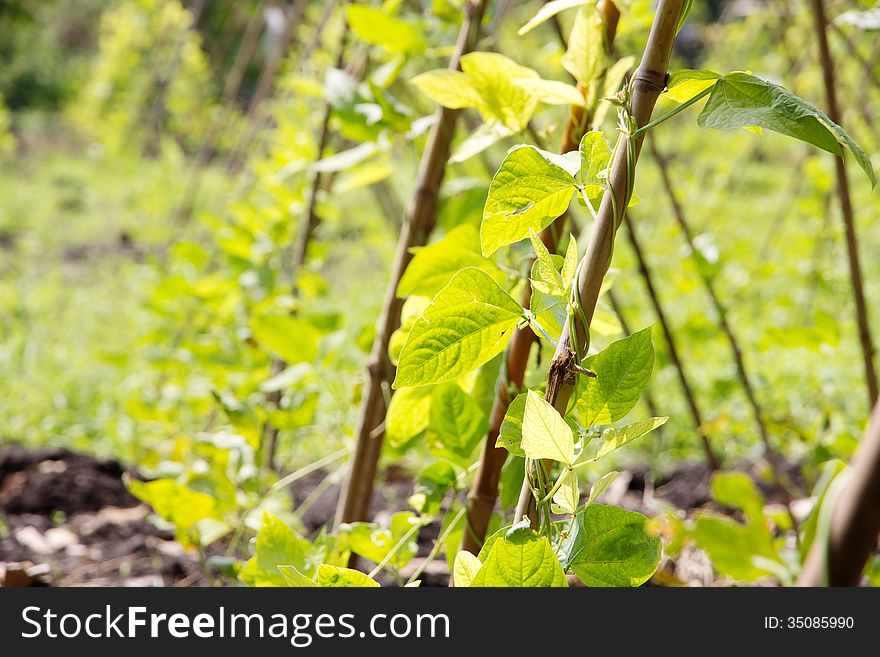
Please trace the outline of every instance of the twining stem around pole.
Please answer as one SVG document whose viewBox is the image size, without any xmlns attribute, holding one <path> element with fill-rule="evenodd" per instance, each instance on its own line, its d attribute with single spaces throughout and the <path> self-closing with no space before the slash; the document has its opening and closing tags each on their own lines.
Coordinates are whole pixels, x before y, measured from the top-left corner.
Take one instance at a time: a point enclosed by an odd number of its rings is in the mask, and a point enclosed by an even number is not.
<svg viewBox="0 0 880 657">
<path fill-rule="evenodd" d="M 647 263 L 637 235 L 637 229 L 629 214 L 625 213 L 625 220 L 629 240 L 636 258 L 638 267 L 652 305 L 662 329 L 666 340 L 670 358 L 676 371 L 683 394 L 698 434 L 701 440 L 705 454 L 707 466 L 713 471 L 718 470 L 718 462 L 710 444 L 704 421 L 693 391 L 684 369 L 684 365 L 680 356 L 676 340 L 654 284 L 653 277 Z M 652 140 L 651 146 L 655 145 Z"/>
<path fill-rule="evenodd" d="M 482 450 L 478 469 L 467 499 L 467 520 L 461 548 L 474 554 L 478 553 L 483 543 L 491 516 L 496 504 L 502 470 L 507 457 L 507 450 L 495 446 L 504 417 L 511 402 L 511 389 L 522 389 L 529 358 L 537 337 L 527 325 L 516 330 L 506 350 L 504 366 L 496 388 L 496 393 L 490 413 L 489 430 Z M 573 105 L 559 151 L 564 154 L 578 149 L 580 140 L 590 123 L 590 113 L 583 107 Z M 615 37 L 620 15 L 618 8 L 612 0 L 601 0 L 597 7 L 606 27 L 606 46 L 610 49 Z M 562 215 L 538 235 L 550 253 L 555 253 L 565 228 L 566 215 Z M 527 285 L 521 300 L 522 307 L 528 307 L 530 302 L 530 291 Z M 559 31 L 560 40 L 564 43 L 564 35 Z"/>
<path fill-rule="evenodd" d="M 816 536 L 797 581 L 797 586 L 857 586 L 867 561 L 874 552 L 880 532 L 880 401 L 874 407 L 869 425 L 851 462 L 849 470 L 838 476 L 846 477 L 836 495 L 826 495 L 830 516 L 827 535 Z"/>
<path fill-rule="evenodd" d="M 851 282 L 856 312 L 856 319 L 861 346 L 870 409 L 878 398 L 878 383 L 874 360 L 874 348 L 869 325 L 869 317 L 860 262 L 854 215 L 845 163 L 843 157 L 835 157 L 838 194 L 845 231 Z M 835 74 L 827 37 L 827 21 L 823 0 L 812 0 L 812 4 L 827 101 L 827 115 L 835 123 L 841 124 L 840 111 L 836 93 Z"/>
<path fill-rule="evenodd" d="M 572 347 L 573 337 L 581 345 L 587 344 L 589 328 L 599 295 L 602 281 L 609 267 L 615 233 L 620 224 L 631 193 L 636 162 L 643 138 L 635 138 L 631 143 L 628 135 L 622 134 L 612 163 L 608 191 L 604 194 L 576 283 L 582 315 L 585 321 L 575 321 L 576 336 L 570 336 L 569 323 L 565 325 L 549 369 L 545 399 L 564 415 L 574 389 L 576 375 L 576 360 Z M 632 80 L 631 116 L 637 126 L 648 125 L 655 103 L 665 87 L 670 56 L 684 0 L 660 0 L 642 60 Z M 528 514 L 533 498 L 528 474 L 516 510 L 516 519 Z"/>
<path fill-rule="evenodd" d="M 384 432 L 384 424 L 387 407 L 386 397 L 390 394 L 390 383 L 393 379 L 394 369 L 388 355 L 388 346 L 392 334 L 399 327 L 403 302 L 397 295 L 398 284 L 412 257 L 411 247 L 425 244 L 436 222 L 439 193 L 451 147 L 458 111 L 441 107 L 436 114 L 436 120 L 429 134 L 427 144 L 423 154 L 414 192 L 411 198 L 403 228 L 400 235 L 392 271 L 367 370 L 367 380 L 364 387 L 360 415 L 356 431 L 355 446 L 348 476 L 343 484 L 336 516 L 336 524 L 367 519 Z M 467 0 L 464 18 L 450 66 L 454 70 L 458 69 L 460 57 L 475 46 L 487 0 Z"/>
</svg>

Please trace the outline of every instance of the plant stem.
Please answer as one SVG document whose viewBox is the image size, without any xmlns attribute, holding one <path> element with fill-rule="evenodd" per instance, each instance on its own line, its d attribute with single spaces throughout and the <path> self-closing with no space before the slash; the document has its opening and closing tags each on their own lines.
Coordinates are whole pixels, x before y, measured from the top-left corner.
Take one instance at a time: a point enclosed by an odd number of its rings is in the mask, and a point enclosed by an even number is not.
<svg viewBox="0 0 880 657">
<path fill-rule="evenodd" d="M 628 195 L 632 188 L 635 166 L 643 139 L 621 134 L 611 168 L 608 192 L 604 194 L 576 283 L 580 306 L 586 322 L 591 321 L 604 277 L 609 267 L 615 233 L 629 200 Z M 665 85 L 670 55 L 684 0 L 660 0 L 641 63 L 633 78 L 631 114 L 637 126 L 649 124 L 654 106 Z M 576 335 L 569 335 L 569 322 L 564 326 L 558 347 L 549 368 L 545 398 L 564 416 L 574 389 L 577 375 L 574 367 L 576 358 L 571 346 L 573 336 L 580 345 L 587 345 L 589 326 L 578 319 L 574 322 Z M 527 480 L 523 485 L 515 517 L 520 518 L 528 513 L 533 501 L 530 485 Z"/>
<path fill-rule="evenodd" d="M 507 457 L 507 450 L 495 446 L 505 414 L 511 401 L 510 388 L 522 389 L 532 346 L 537 341 L 534 333 L 528 326 L 515 331 L 505 353 L 503 376 L 499 378 L 490 415 L 490 426 L 480 459 L 480 464 L 467 500 L 468 516 L 466 529 L 461 548 L 477 555 L 481 547 L 497 500 L 501 473 Z M 584 132 L 590 123 L 588 111 L 584 107 L 572 106 L 560 150 L 561 154 L 576 150 Z M 612 0 L 602 0 L 598 6 L 606 27 L 606 45 L 610 48 L 614 40 L 620 15 L 617 7 Z M 566 217 L 564 214 L 539 234 L 540 239 L 551 253 L 555 253 L 565 226 Z M 523 307 L 529 308 L 530 292 L 527 285 L 521 300 Z"/>
<path fill-rule="evenodd" d="M 397 297 L 397 286 L 412 257 L 411 247 L 425 244 L 436 222 L 438 199 L 459 111 L 446 108 L 439 108 L 422 159 L 416 185 L 399 239 L 394 263 L 367 370 L 368 377 L 364 390 L 350 472 L 343 486 L 336 517 L 337 524 L 365 519 L 372 497 L 374 481 L 383 440 L 383 426 L 387 409 L 386 400 L 394 373 L 394 367 L 388 356 L 388 346 L 391 336 L 400 324 L 403 300 Z M 468 0 L 462 25 L 454 53 L 449 66 L 451 70 L 458 70 L 460 57 L 474 48 L 487 0 Z"/>
<path fill-rule="evenodd" d="M 382 569 L 384 569 L 397 554 L 421 529 L 422 525 L 418 523 L 412 526 L 401 538 L 398 542 L 368 574 L 369 578 L 375 578 Z"/>
<path fill-rule="evenodd" d="M 410 584 L 418 579 L 427 567 L 437 556 L 443 547 L 447 538 L 458 525 L 464 517 L 466 512 L 466 507 L 462 506 L 443 531 L 437 538 L 431 551 L 424 559 L 420 565 L 407 580 L 406 585 Z"/>
<path fill-rule="evenodd" d="M 878 382 L 874 362 L 874 347 L 869 326 L 868 312 L 861 269 L 853 208 L 850 193 L 848 178 L 843 157 L 835 157 L 835 163 L 839 201 L 845 230 L 850 276 L 856 311 L 856 320 L 860 339 L 870 409 L 878 398 Z M 834 66 L 830 53 L 827 36 L 827 21 L 823 0 L 811 0 L 819 46 L 819 51 L 828 106 L 827 113 L 832 122 L 840 124 L 840 112 L 837 98 Z"/>
<path fill-rule="evenodd" d="M 629 213 L 625 213 L 624 220 L 628 229 L 629 242 L 636 257 L 639 271 L 642 278 L 653 308 L 663 331 L 667 344 L 670 358 L 675 368 L 682 391 L 692 419 L 703 446 L 707 465 L 712 472 L 718 469 L 718 461 L 712 449 L 701 412 L 697 403 L 696 398 L 686 373 L 672 329 L 654 284 L 652 273 L 649 268 L 637 235 L 635 224 L 631 219 Z M 655 147 L 651 141 L 652 152 Z"/>
</svg>

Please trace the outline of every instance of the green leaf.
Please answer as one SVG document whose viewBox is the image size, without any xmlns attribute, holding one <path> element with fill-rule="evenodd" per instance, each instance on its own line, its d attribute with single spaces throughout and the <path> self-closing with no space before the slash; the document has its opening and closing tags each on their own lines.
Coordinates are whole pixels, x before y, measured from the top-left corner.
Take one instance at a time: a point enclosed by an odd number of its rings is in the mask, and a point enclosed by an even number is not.
<svg viewBox="0 0 880 657">
<path fill-rule="evenodd" d="M 754 524 L 744 525 L 726 517 L 703 513 L 697 519 L 693 535 L 694 540 L 709 556 L 716 570 L 720 573 L 740 581 L 751 581 L 774 574 L 775 570 L 763 567 L 761 559 L 778 563 L 780 559 L 773 545 L 772 536 L 762 527 Z"/>
<path fill-rule="evenodd" d="M 582 138 L 579 146 L 580 164 L 578 180 L 584 187 L 584 193 L 587 198 L 592 200 L 598 198 L 605 189 L 605 178 L 611 155 L 611 150 L 602 132 L 596 131 L 588 131 Z"/>
<path fill-rule="evenodd" d="M 416 26 L 384 13 L 380 10 L 359 4 L 351 4 L 346 7 L 347 21 L 353 32 L 360 38 L 368 43 L 380 46 L 392 52 L 402 54 L 417 54 L 425 51 L 426 43 L 425 37 Z"/>
<path fill-rule="evenodd" d="M 563 482 L 552 498 L 556 508 L 562 513 L 574 514 L 580 501 L 580 492 L 578 480 L 576 472 L 569 470 L 565 470 L 559 475 Z"/>
<path fill-rule="evenodd" d="M 410 502 L 420 514 L 436 515 L 439 511 L 444 498 L 449 490 L 455 489 L 457 481 L 456 471 L 448 461 L 438 459 L 422 470 L 418 477 L 413 496 L 410 498 Z M 421 501 L 417 507 L 412 501 L 416 498 Z"/>
<path fill-rule="evenodd" d="M 452 585 L 459 588 L 470 587 L 478 572 L 481 568 L 482 564 L 476 556 L 465 550 L 460 550 L 456 555 L 453 570 L 453 578 Z"/>
<path fill-rule="evenodd" d="M 127 478 L 125 483 L 131 494 L 151 507 L 155 513 L 181 530 L 190 530 L 201 520 L 212 518 L 218 519 L 217 501 L 209 495 L 194 490 L 171 479 L 164 478 L 146 482 L 142 482 L 135 479 Z"/>
<path fill-rule="evenodd" d="M 501 425 L 498 437 L 496 440 L 496 447 L 502 447 L 508 450 L 509 453 L 514 456 L 524 457 L 525 455 L 521 447 L 523 426 L 523 417 L 526 405 L 527 393 L 521 393 L 510 403 Z"/>
<path fill-rule="evenodd" d="M 306 576 L 296 568 L 294 566 L 286 565 L 282 565 L 277 568 L 280 571 L 287 586 L 292 587 L 318 587 L 317 583 L 312 579 Z"/>
<path fill-rule="evenodd" d="M 548 540 L 524 525 L 512 529 L 504 536 L 495 541 L 482 566 L 473 578 L 471 586 L 476 587 L 563 587 L 567 586 L 564 572 Z"/>
<path fill-rule="evenodd" d="M 585 100 L 580 91 L 574 86 L 563 82 L 538 78 L 520 78 L 514 80 L 514 83 L 521 87 L 542 103 L 553 105 L 564 105 L 585 106 Z"/>
<path fill-rule="evenodd" d="M 398 512 L 392 516 L 388 528 L 381 527 L 375 523 L 360 522 L 344 524 L 340 527 L 340 537 L 343 541 L 343 545 L 356 554 L 375 563 L 381 562 L 412 528 L 414 523 L 420 522 L 412 512 Z M 392 567 L 403 568 L 417 552 L 417 544 L 414 539 L 409 541 L 399 549 L 389 562 Z"/>
<path fill-rule="evenodd" d="M 592 587 L 612 586 L 617 587 L 639 586 L 650 578 L 656 570 L 661 557 L 661 543 L 658 537 L 649 535 L 646 530 L 647 517 L 613 506 L 590 504 L 577 517 L 571 532 L 560 544 L 560 558 L 566 569 L 574 572 L 583 583 Z"/>
<path fill-rule="evenodd" d="M 570 465 L 573 459 L 574 451 L 574 441 L 572 429 L 564 420 L 556 409 L 537 393 L 530 390 L 527 394 L 522 426 L 523 434 L 521 445 L 522 450 L 531 459 L 550 459 Z"/>
<path fill-rule="evenodd" d="M 468 459 L 487 431 L 485 415 L 473 397 L 464 392 L 457 383 L 449 382 L 435 387 L 432 395 L 428 431 L 428 445 L 430 450 L 441 455 L 449 455 L 463 461 Z"/>
<path fill-rule="evenodd" d="M 453 164 L 463 162 L 489 148 L 504 139 L 516 133 L 516 131 L 498 121 L 492 121 L 480 125 L 476 130 L 467 135 L 465 139 L 461 141 L 449 158 L 449 163 Z"/>
<path fill-rule="evenodd" d="M 588 427 L 597 424 L 607 424 L 622 419 L 634 407 L 650 378 L 654 361 L 654 351 L 651 339 L 651 326 L 613 343 L 603 351 L 587 359 L 583 365 L 597 374 L 596 378 L 579 377 L 576 402 L 578 412 L 582 425 Z"/>
<path fill-rule="evenodd" d="M 326 564 L 322 564 L 318 567 L 317 580 L 318 586 L 323 587 L 356 587 L 363 588 L 380 587 L 379 583 L 362 572 L 352 569 Z"/>
<path fill-rule="evenodd" d="M 570 235 L 569 241 L 564 258 L 563 266 L 560 274 L 562 279 L 565 292 L 568 293 L 573 283 L 574 276 L 576 272 L 579 256 L 578 244 L 574 235 Z"/>
<path fill-rule="evenodd" d="M 445 69 L 438 69 L 415 76 L 411 82 L 419 91 L 441 106 L 456 109 L 479 106 L 482 102 L 479 92 L 475 89 L 468 76 L 464 72 Z"/>
<path fill-rule="evenodd" d="M 754 482 L 748 475 L 740 472 L 719 473 L 713 475 L 711 485 L 711 491 L 714 498 L 720 505 L 741 510 L 748 521 L 755 523 L 764 523 L 764 499 Z"/>
<path fill-rule="evenodd" d="M 428 428 L 433 388 L 425 385 L 425 387 L 404 388 L 398 391 L 392 396 L 387 410 L 385 428 L 386 438 L 389 444 L 396 448 L 406 444 L 410 440 L 420 434 Z"/>
<path fill-rule="evenodd" d="M 593 504 L 610 486 L 620 473 L 616 471 L 611 471 L 602 477 L 592 485 L 586 505 Z"/>
<path fill-rule="evenodd" d="M 473 52 L 462 56 L 460 62 L 462 69 L 481 98 L 481 103 L 476 106 L 486 121 L 496 120 L 517 131 L 522 130 L 534 113 L 538 103 L 537 97 L 513 81 L 525 78 L 539 78 L 538 73 L 532 69 L 521 66 L 506 56 L 497 53 Z"/>
<path fill-rule="evenodd" d="M 518 35 L 522 36 L 561 12 L 570 8 L 577 7 L 585 4 L 590 0 L 552 0 L 542 5 L 534 17 L 530 20 L 518 30 Z"/>
<path fill-rule="evenodd" d="M 735 72 L 724 76 L 717 81 L 706 105 L 698 118 L 698 125 L 707 128 L 729 129 L 755 126 L 777 132 L 809 143 L 838 156 L 843 156 L 843 146 L 849 149 L 874 186 L 876 179 L 870 160 L 862 148 L 841 128 L 816 107 L 780 86 L 742 72 Z"/>
<path fill-rule="evenodd" d="M 482 256 L 480 252 L 480 237 L 477 229 L 471 225 L 462 225 L 455 228 L 437 242 L 428 246 L 415 248 L 413 258 L 407 267 L 398 286 L 397 293 L 399 297 L 414 295 L 432 297 L 444 287 L 459 270 L 469 267 L 479 268 L 487 273 L 499 284 L 503 284 L 507 277 L 494 262 Z"/>
<path fill-rule="evenodd" d="M 487 274 L 479 269 L 467 268 L 456 274 L 447 286 L 440 291 L 414 324 L 401 351 L 396 376 L 393 387 L 418 386 L 450 381 L 477 368 L 502 351 L 523 314 L 522 307 Z"/>
<path fill-rule="evenodd" d="M 243 567 L 239 574 L 240 579 L 247 585 L 257 587 L 278 587 L 288 585 L 288 580 L 278 566 L 292 566 L 307 579 L 314 574 L 314 565 L 309 563 L 312 552 L 310 543 L 285 524 L 282 520 L 265 511 L 255 541 L 255 554 Z"/>
<path fill-rule="evenodd" d="M 595 458 L 598 459 L 636 439 L 648 433 L 654 429 L 664 424 L 668 419 L 668 417 L 656 417 L 648 420 L 639 421 L 620 428 L 609 428 L 603 431 L 602 435 L 603 443 Z"/>
<path fill-rule="evenodd" d="M 566 289 L 559 271 L 553 260 L 553 257 L 535 232 L 530 229 L 529 236 L 536 255 L 536 260 L 531 281 L 532 289 L 554 296 L 565 296 Z"/>
<path fill-rule="evenodd" d="M 679 104 L 685 103 L 715 84 L 721 76 L 713 71 L 703 70 L 682 69 L 671 73 L 663 96 Z"/>
<path fill-rule="evenodd" d="M 251 320 L 250 327 L 255 341 L 273 355 L 289 364 L 314 361 L 317 357 L 320 334 L 312 325 L 302 319 L 294 317 L 288 314 L 276 313 L 255 315 Z"/>
<path fill-rule="evenodd" d="M 605 27 L 601 16 L 595 5 L 590 4 L 579 8 L 571 31 L 567 50 L 562 59 L 562 66 L 580 83 L 587 86 L 602 74 L 606 66 Z"/>
<path fill-rule="evenodd" d="M 491 182 L 480 231 L 483 255 L 488 256 L 501 247 L 529 237 L 529 230 L 538 232 L 550 224 L 567 209 L 576 186 L 570 164 L 565 158 L 527 145 L 519 145 L 510 150 Z"/>
</svg>

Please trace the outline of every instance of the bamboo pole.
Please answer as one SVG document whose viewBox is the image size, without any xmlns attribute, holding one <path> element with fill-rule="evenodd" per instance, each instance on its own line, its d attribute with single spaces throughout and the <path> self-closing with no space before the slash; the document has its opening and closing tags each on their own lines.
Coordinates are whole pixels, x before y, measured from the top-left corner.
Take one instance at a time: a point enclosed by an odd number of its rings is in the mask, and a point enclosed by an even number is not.
<svg viewBox="0 0 880 657">
<path fill-rule="evenodd" d="M 851 283 L 855 305 L 856 317 L 869 400 L 869 408 L 873 406 L 878 397 L 878 383 L 874 360 L 875 351 L 869 326 L 869 317 L 860 262 L 854 214 L 845 162 L 842 157 L 834 157 L 839 200 L 845 232 Z M 837 98 L 834 65 L 830 52 L 827 35 L 827 19 L 823 0 L 811 0 L 815 22 L 815 27 L 819 45 L 819 55 L 823 72 L 823 78 L 827 100 L 827 113 L 830 119 L 836 123 L 840 124 L 840 111 Z"/>
<path fill-rule="evenodd" d="M 386 401 L 395 369 L 388 356 L 388 345 L 392 334 L 399 327 L 403 300 L 397 297 L 398 284 L 412 257 L 411 248 L 425 243 L 436 221 L 438 199 L 459 111 L 439 107 L 423 154 L 415 189 L 410 201 L 405 222 L 399 238 L 393 267 L 367 370 L 368 377 L 364 388 L 355 446 L 348 475 L 341 489 L 335 524 L 365 519 L 368 513 L 383 438 Z M 462 25 L 449 68 L 458 70 L 460 57 L 474 48 L 487 0 L 468 0 Z"/>
<path fill-rule="evenodd" d="M 880 401 L 875 406 L 867 429 L 848 471 L 838 476 L 845 477 L 837 494 L 826 501 L 830 505 L 830 519 L 827 536 L 816 536 L 797 581 L 797 586 L 857 586 L 866 563 L 876 548 L 880 526 Z M 831 495 L 835 488 L 831 488 L 827 495 Z"/>
<path fill-rule="evenodd" d="M 497 499 L 502 469 L 507 457 L 507 450 L 495 446 L 504 417 L 511 401 L 510 388 L 522 389 L 526 370 L 533 345 L 537 338 L 528 326 L 516 330 L 506 350 L 503 376 L 499 378 L 490 415 L 489 429 L 472 486 L 467 499 L 466 529 L 461 548 L 475 554 L 480 551 Z M 580 140 L 589 122 L 588 112 L 582 107 L 572 105 L 559 152 L 566 153 L 578 149 Z M 606 46 L 610 49 L 614 39 L 620 15 L 617 6 L 610 0 L 602 0 L 598 6 L 606 27 Z M 540 239 L 551 253 L 556 253 L 558 243 L 564 230 L 565 218 L 564 214 L 540 233 Z M 528 307 L 530 302 L 530 291 L 527 287 L 521 300 L 523 307 Z"/>
<path fill-rule="evenodd" d="M 577 344 L 587 344 L 589 327 L 599 295 L 602 281 L 609 267 L 615 233 L 621 222 L 631 194 L 636 162 L 628 160 L 630 150 L 637 161 L 644 137 L 621 134 L 611 168 L 609 184 L 610 188 L 603 197 L 576 283 L 580 305 L 586 325 L 578 320 L 575 324 Z M 660 0 L 641 63 L 633 78 L 631 104 L 632 117 L 639 127 L 649 124 L 656 100 L 665 88 L 670 56 L 684 2 L 680 0 Z M 545 397 L 562 415 L 566 412 L 575 384 L 577 362 L 572 346 L 572 339 L 566 323 L 549 369 Z M 533 501 L 530 481 L 524 481 L 515 517 L 520 518 L 528 514 Z"/>
</svg>

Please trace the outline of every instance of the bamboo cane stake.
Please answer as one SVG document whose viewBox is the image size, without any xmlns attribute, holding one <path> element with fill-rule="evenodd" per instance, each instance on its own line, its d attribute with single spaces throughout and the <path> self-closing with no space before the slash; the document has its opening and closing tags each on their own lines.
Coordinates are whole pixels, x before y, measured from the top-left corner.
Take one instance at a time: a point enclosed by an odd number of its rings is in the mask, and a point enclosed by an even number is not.
<svg viewBox="0 0 880 657">
<path fill-rule="evenodd" d="M 858 584 L 867 561 L 874 552 L 880 532 L 880 401 L 875 405 L 868 427 L 852 460 L 849 471 L 838 476 L 845 477 L 839 490 L 833 484 L 825 498 L 830 505 L 830 518 L 827 536 L 817 535 L 797 580 L 797 586 L 854 586 Z M 832 495 L 832 490 L 840 491 Z"/>
<path fill-rule="evenodd" d="M 579 320 L 575 324 L 577 344 L 586 344 L 591 319 L 595 310 L 603 279 L 609 267 L 615 233 L 621 222 L 634 181 L 630 177 L 631 170 L 634 176 L 636 162 L 628 160 L 630 150 L 637 161 L 644 136 L 633 137 L 621 134 L 612 165 L 610 176 L 610 188 L 603 197 L 576 283 L 580 305 L 586 325 Z M 642 60 L 633 78 L 631 116 L 639 127 L 649 124 L 656 100 L 665 88 L 670 56 L 684 0 L 660 0 Z M 561 413 L 565 413 L 574 390 L 578 364 L 572 347 L 572 337 L 566 323 L 549 369 L 545 399 Z M 533 500 L 528 474 L 522 489 L 515 517 L 520 518 L 528 514 Z"/>
<path fill-rule="evenodd" d="M 495 446 L 505 414 L 512 400 L 510 393 L 511 388 L 521 390 L 533 344 L 537 341 L 533 332 L 528 326 L 515 330 L 506 351 L 503 375 L 497 385 L 495 398 L 490 413 L 489 429 L 472 486 L 467 501 L 466 529 L 461 548 L 475 554 L 480 550 L 497 500 L 501 473 L 507 457 L 507 450 Z M 573 106 L 561 144 L 560 153 L 566 153 L 578 149 L 580 139 L 590 120 L 584 107 Z M 597 5 L 606 25 L 606 44 L 609 49 L 614 40 L 620 15 L 617 6 L 610 0 L 603 0 Z M 551 253 L 555 253 L 564 229 L 565 219 L 563 215 L 540 233 L 540 239 Z M 527 287 L 520 302 L 527 308 L 530 302 L 530 291 Z"/>
<path fill-rule="evenodd" d="M 382 443 L 384 422 L 387 409 L 386 401 L 395 369 L 388 356 L 388 345 L 392 334 L 399 327 L 403 300 L 397 297 L 398 284 L 412 257 L 411 247 L 425 244 L 436 221 L 438 199 L 459 111 L 439 107 L 423 154 L 415 189 L 410 201 L 405 222 L 399 238 L 393 267 L 367 370 L 367 379 L 364 389 L 354 451 L 350 464 L 350 470 L 341 490 L 336 519 L 337 524 L 365 519 L 368 513 Z M 487 0 L 468 0 L 462 25 L 449 69 L 458 70 L 460 57 L 474 48 Z"/>
</svg>

